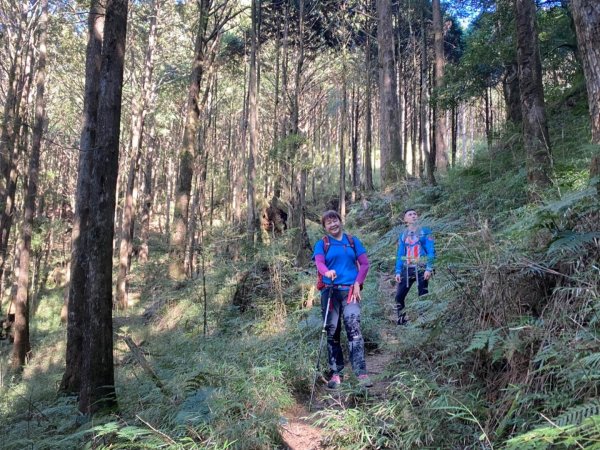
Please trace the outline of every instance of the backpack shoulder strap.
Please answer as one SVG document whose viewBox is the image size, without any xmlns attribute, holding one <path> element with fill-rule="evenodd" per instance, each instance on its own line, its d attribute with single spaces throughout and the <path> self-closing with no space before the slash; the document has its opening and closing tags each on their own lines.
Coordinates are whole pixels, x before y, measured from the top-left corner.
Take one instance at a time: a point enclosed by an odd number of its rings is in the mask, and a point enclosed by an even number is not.
<svg viewBox="0 0 600 450">
<path fill-rule="evenodd" d="M 350 247 L 354 249 L 355 247 L 353 236 L 351 234 L 347 233 L 346 236 L 348 240 Z"/>
<path fill-rule="evenodd" d="M 401 233 L 398 241 L 401 242 L 405 242 L 407 234 L 407 228 L 405 228 Z"/>
<path fill-rule="evenodd" d="M 357 253 L 357 249 L 356 251 L 354 239 L 352 235 L 348 233 L 345 233 L 346 236 L 350 246 L 353 250 L 355 254 L 355 258 L 358 258 Z"/>
<path fill-rule="evenodd" d="M 324 254 L 326 255 L 329 249 L 330 245 L 329 237 L 326 235 L 324 235 L 322 239 L 324 244 Z"/>
</svg>

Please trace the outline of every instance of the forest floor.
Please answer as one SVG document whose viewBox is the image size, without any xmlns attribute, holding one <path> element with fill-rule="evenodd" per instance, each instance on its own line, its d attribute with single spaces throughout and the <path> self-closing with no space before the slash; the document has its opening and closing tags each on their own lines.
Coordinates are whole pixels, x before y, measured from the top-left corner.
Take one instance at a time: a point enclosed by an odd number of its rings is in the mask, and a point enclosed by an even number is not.
<svg viewBox="0 0 600 450">
<path fill-rule="evenodd" d="M 319 377 L 314 402 L 309 413 L 309 399 L 297 399 L 297 403 L 286 411 L 280 433 L 283 440 L 288 450 L 317 450 L 327 448 L 325 441 L 326 431 L 314 423 L 322 409 L 329 408 L 345 408 L 346 399 L 344 397 L 343 390 L 334 391 L 326 389 L 324 377 Z M 377 286 L 382 298 L 389 301 L 383 301 L 383 309 L 385 316 L 380 330 L 381 342 L 377 349 L 366 353 L 366 360 L 368 371 L 373 383 L 372 387 L 368 389 L 368 395 L 373 399 L 384 400 L 390 380 L 385 371 L 398 355 L 392 350 L 398 342 L 396 321 L 393 301 L 394 295 L 394 289 L 381 274 L 377 273 Z"/>
</svg>

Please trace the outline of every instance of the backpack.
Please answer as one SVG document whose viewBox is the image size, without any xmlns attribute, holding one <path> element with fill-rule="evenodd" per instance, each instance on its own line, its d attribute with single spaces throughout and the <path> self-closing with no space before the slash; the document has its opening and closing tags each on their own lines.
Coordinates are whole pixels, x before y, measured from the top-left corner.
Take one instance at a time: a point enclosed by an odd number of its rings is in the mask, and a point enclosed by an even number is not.
<svg viewBox="0 0 600 450">
<path fill-rule="evenodd" d="M 317 269 L 317 277 L 316 288 L 320 291 L 324 289 L 324 288 L 328 286 L 324 283 L 322 276 Z M 353 250 L 355 254 L 355 259 L 357 259 L 356 255 L 356 251 L 355 247 L 354 240 L 351 234 L 344 233 L 348 240 L 350 246 Z M 322 239 L 324 243 L 324 255 L 326 256 L 330 246 L 329 236 L 325 235 Z M 361 283 L 360 288 L 362 291 L 363 286 Z"/>
<path fill-rule="evenodd" d="M 418 243 L 413 245 L 421 248 L 426 249 L 425 242 L 426 235 L 423 229 L 424 228 L 419 227 L 418 234 L 419 234 Z M 401 234 L 397 244 L 398 246 L 400 241 L 406 243 L 406 239 L 408 235 L 408 229 L 405 229 Z M 416 252 L 418 253 L 419 251 L 417 248 Z M 418 258 L 418 255 L 412 255 L 415 256 Z"/>
</svg>

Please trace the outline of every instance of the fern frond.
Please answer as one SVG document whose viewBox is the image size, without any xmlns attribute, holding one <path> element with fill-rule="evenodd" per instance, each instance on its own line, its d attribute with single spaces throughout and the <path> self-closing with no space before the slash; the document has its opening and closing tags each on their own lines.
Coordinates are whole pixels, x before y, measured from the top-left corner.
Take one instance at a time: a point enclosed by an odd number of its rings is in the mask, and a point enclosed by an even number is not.
<svg viewBox="0 0 600 450">
<path fill-rule="evenodd" d="M 575 254 L 579 254 L 586 251 L 586 246 L 600 239 L 600 232 L 593 232 L 579 233 L 571 231 L 567 231 L 559 234 L 559 237 L 548 247 L 548 255 L 552 257 L 566 253 Z"/>
<path fill-rule="evenodd" d="M 580 363 L 585 366 L 596 370 L 600 369 L 600 353 L 593 353 L 581 359 L 579 362 Z"/>
<path fill-rule="evenodd" d="M 470 345 L 463 351 L 466 353 L 477 350 L 482 350 L 487 349 L 487 351 L 492 352 L 497 343 L 503 338 L 500 334 L 501 329 L 489 329 L 476 332 L 472 339 Z"/>
<path fill-rule="evenodd" d="M 574 207 L 584 199 L 587 198 L 592 198 L 595 194 L 595 188 L 591 187 L 587 187 L 589 188 L 572 192 L 566 195 L 562 196 L 562 198 L 556 201 L 548 203 L 541 209 L 548 211 L 552 213 L 557 214 L 566 209 Z"/>
<path fill-rule="evenodd" d="M 568 425 L 579 425 L 586 419 L 600 414 L 600 402 L 594 401 L 585 404 L 570 408 L 551 421 L 560 427 L 564 427 Z"/>
</svg>

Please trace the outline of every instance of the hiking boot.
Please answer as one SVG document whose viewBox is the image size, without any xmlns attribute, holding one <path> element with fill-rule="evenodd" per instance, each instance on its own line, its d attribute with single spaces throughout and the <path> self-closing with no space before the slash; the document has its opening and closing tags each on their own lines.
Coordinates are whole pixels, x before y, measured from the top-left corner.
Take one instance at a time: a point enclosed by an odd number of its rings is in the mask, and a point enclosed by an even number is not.
<svg viewBox="0 0 600 450">
<path fill-rule="evenodd" d="M 402 325 L 400 326 L 407 325 L 408 325 L 409 321 L 406 315 L 406 313 L 401 313 L 403 314 L 400 314 L 397 321 L 397 325 Z"/>
<path fill-rule="evenodd" d="M 362 374 L 358 376 L 358 381 L 360 386 L 368 388 L 373 386 L 373 383 L 370 378 L 367 374 Z"/>
<path fill-rule="evenodd" d="M 332 389 L 338 389 L 341 383 L 341 379 L 339 374 L 333 374 L 331 378 L 327 384 L 327 388 Z"/>
</svg>

